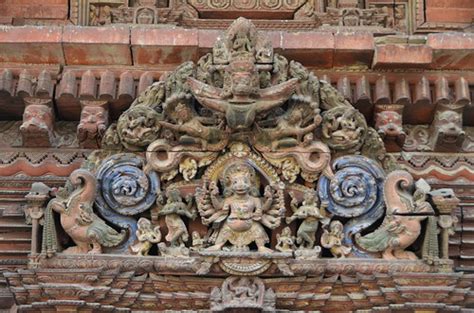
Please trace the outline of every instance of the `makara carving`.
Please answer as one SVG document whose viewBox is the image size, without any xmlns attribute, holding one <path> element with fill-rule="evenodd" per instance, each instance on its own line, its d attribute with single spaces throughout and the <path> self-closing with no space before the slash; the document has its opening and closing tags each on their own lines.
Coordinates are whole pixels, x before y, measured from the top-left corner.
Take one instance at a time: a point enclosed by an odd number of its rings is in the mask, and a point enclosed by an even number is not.
<svg viewBox="0 0 474 313">
<path fill-rule="evenodd" d="M 294 276 L 295 267 L 292 262 L 310 262 L 319 258 L 395 258 L 414 259 L 428 254 L 445 259 L 447 254 L 435 255 L 433 231 L 427 235 L 421 222 L 427 218 L 446 230 L 454 224 L 444 209 L 452 195 L 431 190 L 425 181 L 415 181 L 408 172 L 397 169 L 393 161 L 386 153 L 382 139 L 392 138 L 398 145 L 403 145 L 404 133 L 400 126 L 401 118 L 397 111 L 384 110 L 376 117 L 377 130 L 368 126 L 364 116 L 334 88 L 298 63 L 275 53 L 268 38 L 263 37 L 249 20 L 239 18 L 216 43 L 211 53 L 203 56 L 197 63 L 186 62 L 151 86 L 105 132 L 106 118 L 97 107 L 84 107 L 83 116 L 84 142 L 94 143 L 102 137 L 102 148 L 91 155 L 83 167 L 72 174 L 68 182 L 47 205 L 43 230 L 43 253 L 50 256 L 60 250 L 69 254 L 95 253 L 136 255 L 131 257 L 173 257 L 171 265 L 180 268 L 192 262 L 195 273 L 201 275 L 218 270 L 235 275 L 258 275 L 268 270 Z M 274 297 L 270 290 L 262 289 L 257 278 L 235 278 L 213 292 L 213 305 L 223 310 L 238 302 L 249 303 L 248 307 L 266 309 L 265 301 Z M 72 240 L 58 242 L 54 221 L 54 213 L 59 213 L 62 228 Z M 418 238 L 429 238 L 423 250 L 416 242 Z M 450 141 L 450 133 L 440 128 L 440 137 Z"/>
</svg>

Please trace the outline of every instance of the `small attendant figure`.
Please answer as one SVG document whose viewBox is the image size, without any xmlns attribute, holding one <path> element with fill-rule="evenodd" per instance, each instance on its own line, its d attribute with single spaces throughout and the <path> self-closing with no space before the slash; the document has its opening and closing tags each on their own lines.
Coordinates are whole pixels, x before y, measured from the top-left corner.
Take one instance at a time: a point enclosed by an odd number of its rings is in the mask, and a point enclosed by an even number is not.
<svg viewBox="0 0 474 313">
<path fill-rule="evenodd" d="M 345 258 L 351 251 L 351 247 L 341 244 L 344 236 L 343 231 L 343 224 L 339 221 L 332 221 L 330 224 L 330 231 L 324 228 L 324 233 L 322 234 L 321 241 L 321 245 L 325 248 L 329 249 L 333 256 L 337 258 Z"/>
<path fill-rule="evenodd" d="M 138 228 L 136 232 L 136 235 L 138 239 L 138 242 L 132 246 L 130 248 L 133 254 L 143 256 L 147 256 L 153 244 L 155 244 L 161 241 L 161 237 L 160 226 L 155 226 L 152 230 L 152 226 L 151 221 L 143 217 L 138 220 Z"/>
<path fill-rule="evenodd" d="M 285 227 L 281 232 L 281 233 L 276 235 L 277 241 L 277 245 L 276 243 L 275 249 L 281 252 L 286 252 L 293 251 L 295 247 L 295 237 L 291 235 L 291 230 L 289 227 Z"/>
</svg>

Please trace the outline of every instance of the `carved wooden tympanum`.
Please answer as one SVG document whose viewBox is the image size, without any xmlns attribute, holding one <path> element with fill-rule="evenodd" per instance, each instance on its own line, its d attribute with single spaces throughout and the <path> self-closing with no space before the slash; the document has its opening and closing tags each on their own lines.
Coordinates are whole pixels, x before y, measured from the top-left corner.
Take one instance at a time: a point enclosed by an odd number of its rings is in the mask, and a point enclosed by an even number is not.
<svg viewBox="0 0 474 313">
<path fill-rule="evenodd" d="M 301 305 L 302 298 L 265 278 L 283 276 L 322 281 L 322 276 L 412 272 L 449 272 L 451 264 L 447 257 L 447 236 L 455 221 L 450 216 L 458 201 L 451 191 L 434 190 L 423 180 L 415 181 L 409 173 L 398 168 L 386 152 L 380 135 L 399 138 L 403 132 L 381 122 L 396 113 L 380 113 L 377 131 L 368 126 L 364 116 L 327 82 L 321 80 L 300 64 L 275 53 L 268 38 L 261 35 L 249 20 L 239 17 L 216 43 L 211 53 L 203 56 L 197 64 L 186 62 L 151 86 L 104 133 L 94 128 L 94 140 L 103 136 L 103 149 L 92 154 L 82 168 L 73 172 L 68 182 L 45 207 L 43 228 L 42 239 L 42 255 L 34 254 L 28 284 L 38 284 L 43 294 L 30 294 L 21 288 L 14 289 L 19 305 L 34 310 L 33 302 L 79 299 L 102 306 L 143 310 L 154 309 L 210 309 L 217 311 L 236 309 L 272 310 L 276 308 L 293 309 L 292 303 L 300 303 L 300 310 L 324 310 L 315 299 Z M 63 274 L 59 279 L 72 294 L 65 298 L 47 284 L 40 283 L 42 270 Z M 86 272 L 100 268 L 100 274 L 90 274 L 92 284 L 68 276 L 66 268 L 73 268 Z M 11 284 L 27 284 L 20 272 L 6 275 Z M 182 290 L 186 300 L 171 303 L 165 300 L 177 298 Z M 191 282 L 199 275 L 210 275 L 200 283 Z M 367 301 L 355 307 L 363 308 L 372 302 Z M 132 305 L 124 297 L 135 298 Z"/>
</svg>

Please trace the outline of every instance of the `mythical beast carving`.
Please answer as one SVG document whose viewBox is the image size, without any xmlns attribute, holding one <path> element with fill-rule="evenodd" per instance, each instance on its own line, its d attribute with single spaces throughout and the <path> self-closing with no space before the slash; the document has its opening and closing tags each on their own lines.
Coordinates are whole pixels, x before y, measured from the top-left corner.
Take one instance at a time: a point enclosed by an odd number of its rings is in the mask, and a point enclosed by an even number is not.
<svg viewBox="0 0 474 313">
<path fill-rule="evenodd" d="M 427 218 L 429 214 L 434 214 L 433 208 L 427 201 L 427 195 L 430 190 L 429 185 L 422 180 L 418 181 L 416 187 L 413 181 L 413 177 L 405 171 L 394 171 L 387 176 L 385 183 L 385 199 L 387 208 L 386 215 L 382 224 L 377 230 L 364 236 L 357 235 L 356 240 L 357 244 L 368 251 L 373 252 L 377 252 L 381 251 L 384 259 L 417 259 L 417 257 L 413 252 L 405 250 L 417 239 L 421 232 L 421 221 Z"/>
<path fill-rule="evenodd" d="M 46 214 L 47 225 L 45 225 L 44 242 L 51 244 L 42 248 L 50 253 L 56 250 L 57 240 L 53 237 L 55 233 L 49 231 L 51 227 L 54 228 L 53 211 L 60 214 L 60 223 L 63 229 L 71 238 L 76 245 L 61 251 L 66 254 L 87 253 L 97 254 L 103 252 L 103 247 L 111 247 L 119 244 L 125 237 L 125 231 L 119 233 L 109 226 L 93 212 L 92 206 L 96 196 L 96 179 L 90 172 L 80 169 L 78 169 L 71 174 L 69 181 L 76 189 L 66 197 L 59 195 L 48 203 Z"/>
</svg>

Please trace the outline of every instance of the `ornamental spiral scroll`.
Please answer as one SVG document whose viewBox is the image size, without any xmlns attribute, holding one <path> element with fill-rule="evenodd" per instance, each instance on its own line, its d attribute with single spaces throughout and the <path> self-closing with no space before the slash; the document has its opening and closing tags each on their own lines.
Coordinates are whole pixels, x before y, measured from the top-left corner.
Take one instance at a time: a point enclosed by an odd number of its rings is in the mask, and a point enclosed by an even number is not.
<svg viewBox="0 0 474 313">
<path fill-rule="evenodd" d="M 158 176 L 155 172 L 151 171 L 147 173 L 143 170 L 145 162 L 143 158 L 131 153 L 123 153 L 111 156 L 103 161 L 96 174 L 98 181 L 98 192 L 95 204 L 102 217 L 111 223 L 120 227 L 128 230 L 129 236 L 127 240 L 120 245 L 109 252 L 114 252 L 129 253 L 128 247 L 136 240 L 137 223 L 136 219 L 131 216 L 144 212 L 148 209 L 155 203 L 160 184 Z"/>
<path fill-rule="evenodd" d="M 319 181 L 318 188 L 321 203 L 326 204 L 329 212 L 338 217 L 347 218 L 351 219 L 344 225 L 344 244 L 352 244 L 352 236 L 369 227 L 381 217 L 384 212 L 383 189 L 383 184 L 385 177 L 384 171 L 381 168 L 375 161 L 363 156 L 345 156 L 334 160 L 333 167 L 335 174 L 332 179 L 322 176 Z M 364 255 L 364 252 L 356 252 L 356 254 Z"/>
<path fill-rule="evenodd" d="M 100 190 L 100 197 L 106 205 L 122 215 L 135 215 L 143 212 L 149 208 L 155 203 L 157 195 L 157 190 L 159 190 L 159 182 L 157 174 L 152 171 L 145 173 L 143 170 L 145 160 L 133 154 L 120 154 L 111 157 L 104 161 L 98 170 L 97 177 L 102 188 Z"/>
</svg>

